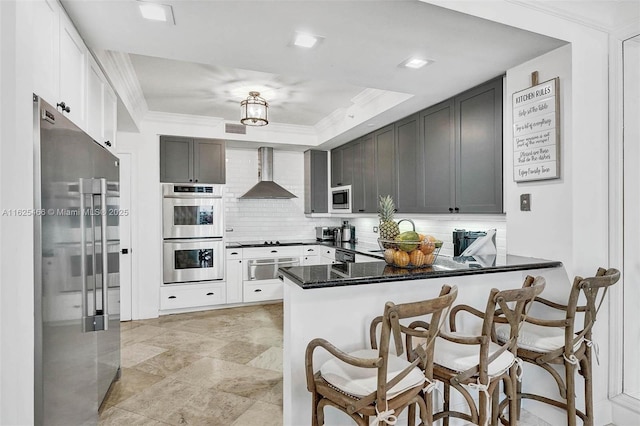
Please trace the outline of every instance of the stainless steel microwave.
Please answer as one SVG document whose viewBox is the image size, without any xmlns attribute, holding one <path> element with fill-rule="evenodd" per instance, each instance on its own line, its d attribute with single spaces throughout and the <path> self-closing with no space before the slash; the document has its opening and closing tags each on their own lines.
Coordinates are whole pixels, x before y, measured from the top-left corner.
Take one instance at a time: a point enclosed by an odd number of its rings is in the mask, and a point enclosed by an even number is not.
<svg viewBox="0 0 640 426">
<path fill-rule="evenodd" d="M 331 189 L 331 213 L 351 213 L 351 186 L 339 186 Z"/>
</svg>

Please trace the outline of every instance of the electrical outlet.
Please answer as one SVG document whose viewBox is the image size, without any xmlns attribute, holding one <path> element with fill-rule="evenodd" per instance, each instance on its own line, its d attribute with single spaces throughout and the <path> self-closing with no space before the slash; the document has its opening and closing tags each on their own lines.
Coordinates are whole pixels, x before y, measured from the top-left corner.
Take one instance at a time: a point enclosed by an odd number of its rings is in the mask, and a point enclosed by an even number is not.
<svg viewBox="0 0 640 426">
<path fill-rule="evenodd" d="M 374 233 L 378 233 L 378 228 L 377 226 L 373 226 L 373 231 Z"/>
<path fill-rule="evenodd" d="M 531 203 L 530 194 L 521 194 L 520 197 L 520 210 L 523 211 L 530 211 L 531 209 Z"/>
</svg>

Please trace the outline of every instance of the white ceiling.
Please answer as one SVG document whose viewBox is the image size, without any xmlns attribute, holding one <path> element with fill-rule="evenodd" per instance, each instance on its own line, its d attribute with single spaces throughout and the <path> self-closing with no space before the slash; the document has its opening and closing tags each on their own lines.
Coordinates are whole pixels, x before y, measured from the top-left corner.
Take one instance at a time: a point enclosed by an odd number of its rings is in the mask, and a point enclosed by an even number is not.
<svg viewBox="0 0 640 426">
<path fill-rule="evenodd" d="M 316 127 L 337 110 L 349 108 L 363 91 L 372 89 L 410 94 L 411 98 L 360 124 L 360 134 L 371 130 L 371 124 L 380 126 L 440 101 L 503 73 L 508 69 L 560 46 L 566 42 L 462 14 L 415 0 L 352 1 L 276 0 L 249 1 L 189 0 L 156 0 L 173 7 L 175 26 L 143 20 L 134 0 L 61 0 L 90 49 L 129 53 L 149 110 L 154 111 L 217 117 L 232 121 L 239 120 L 239 102 L 252 90 L 261 91 L 270 104 L 270 120 L 275 123 Z M 290 45 L 295 31 L 307 31 L 325 38 L 316 49 L 306 50 Z M 404 69 L 397 66 L 413 54 L 434 60 L 433 64 L 419 70 Z"/>
</svg>

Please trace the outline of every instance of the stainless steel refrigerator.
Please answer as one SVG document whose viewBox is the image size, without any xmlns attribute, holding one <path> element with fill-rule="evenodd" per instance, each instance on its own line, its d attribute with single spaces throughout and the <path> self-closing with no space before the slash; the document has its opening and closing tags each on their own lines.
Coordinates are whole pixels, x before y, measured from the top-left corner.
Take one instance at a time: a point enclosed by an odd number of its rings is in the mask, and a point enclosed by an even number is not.
<svg viewBox="0 0 640 426">
<path fill-rule="evenodd" d="M 119 160 L 46 102 L 34 95 L 35 195 L 34 225 L 35 229 L 35 408 L 36 425 L 96 425 L 98 420 L 98 410 L 112 383 L 120 375 L 120 324 L 119 243 Z"/>
</svg>

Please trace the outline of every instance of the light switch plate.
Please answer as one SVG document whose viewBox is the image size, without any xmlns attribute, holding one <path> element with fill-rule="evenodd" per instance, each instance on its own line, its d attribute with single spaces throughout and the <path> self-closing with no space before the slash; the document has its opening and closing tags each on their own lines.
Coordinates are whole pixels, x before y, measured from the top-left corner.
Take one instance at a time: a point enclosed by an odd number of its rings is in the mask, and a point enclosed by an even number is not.
<svg viewBox="0 0 640 426">
<path fill-rule="evenodd" d="M 378 233 L 378 228 L 377 226 L 373 226 L 373 231 L 374 233 Z"/>
<path fill-rule="evenodd" d="M 530 211 L 531 207 L 530 202 L 531 204 L 530 194 L 521 194 L 520 197 L 520 210 L 523 211 Z"/>
</svg>

